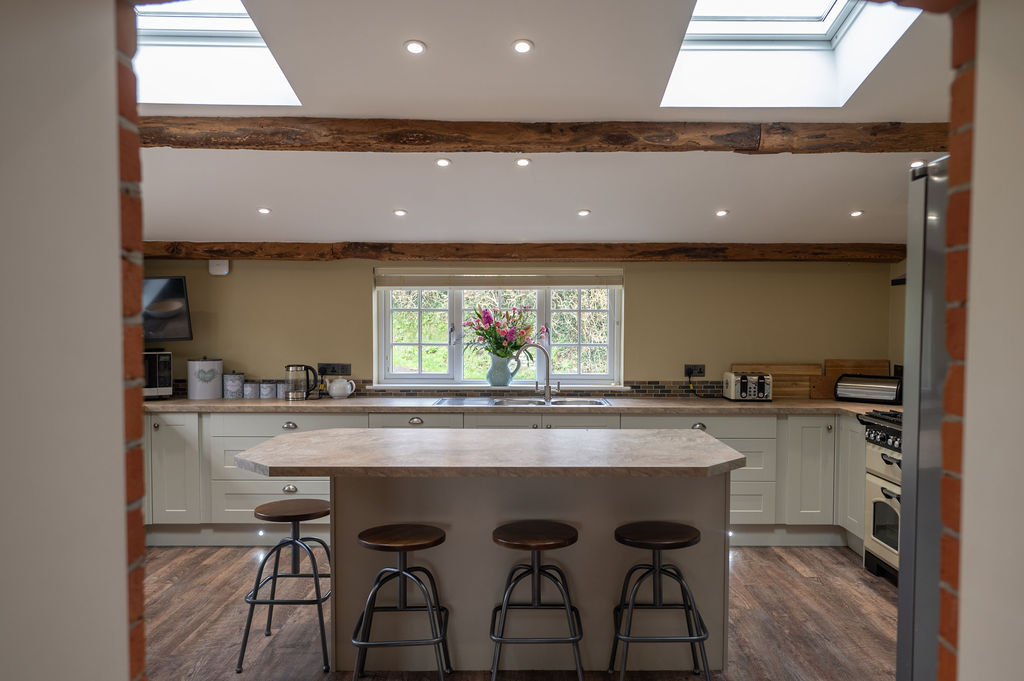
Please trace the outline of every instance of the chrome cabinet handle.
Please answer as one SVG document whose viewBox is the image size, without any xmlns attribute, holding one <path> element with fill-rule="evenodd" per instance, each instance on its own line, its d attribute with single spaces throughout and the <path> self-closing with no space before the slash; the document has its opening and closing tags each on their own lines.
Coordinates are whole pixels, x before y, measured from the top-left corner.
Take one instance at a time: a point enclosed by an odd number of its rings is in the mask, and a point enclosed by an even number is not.
<svg viewBox="0 0 1024 681">
<path fill-rule="evenodd" d="M 298 428 L 297 424 L 291 421 L 286 421 L 282 426 L 283 429 L 290 430 L 294 430 Z"/>
<path fill-rule="evenodd" d="M 547 429 L 551 429 L 552 428 L 552 424 L 545 424 L 545 428 Z"/>
<path fill-rule="evenodd" d="M 827 424 L 826 426 L 826 430 L 830 432 L 831 431 L 833 430 L 833 425 L 831 424 Z"/>
<path fill-rule="evenodd" d="M 901 460 L 891 457 L 884 453 L 880 453 L 881 458 L 884 463 L 888 465 L 895 465 L 901 469 L 902 465 Z"/>
<path fill-rule="evenodd" d="M 282 492 L 289 494 L 293 494 L 298 492 L 298 487 L 293 484 L 287 484 L 282 488 Z"/>
<path fill-rule="evenodd" d="M 154 430 L 159 430 L 160 425 L 158 422 L 154 422 L 152 427 L 153 427 Z"/>
<path fill-rule="evenodd" d="M 539 428 L 539 424 L 535 423 L 533 423 L 531 427 L 534 429 L 538 429 Z"/>
<path fill-rule="evenodd" d="M 701 422 L 695 422 L 691 427 L 691 429 L 697 430 L 704 431 L 707 429 L 705 424 Z"/>
<path fill-rule="evenodd" d="M 422 425 L 424 422 L 422 418 L 418 417 L 413 417 L 409 419 L 408 423 L 412 425 Z"/>
<path fill-rule="evenodd" d="M 882 494 L 885 498 L 890 500 L 895 499 L 899 503 L 901 503 L 901 495 L 893 492 L 884 487 L 880 488 Z"/>
</svg>

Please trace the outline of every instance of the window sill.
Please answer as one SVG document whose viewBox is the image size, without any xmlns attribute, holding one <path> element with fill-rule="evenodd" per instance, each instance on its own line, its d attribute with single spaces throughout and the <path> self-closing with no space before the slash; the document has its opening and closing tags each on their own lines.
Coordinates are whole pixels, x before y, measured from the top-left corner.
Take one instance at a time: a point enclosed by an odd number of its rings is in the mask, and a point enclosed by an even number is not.
<svg viewBox="0 0 1024 681">
<path fill-rule="evenodd" d="M 506 386 L 493 386 L 482 384 L 429 384 L 421 383 L 405 384 L 395 383 L 393 384 L 373 384 L 366 387 L 367 391 L 415 390 L 479 392 L 507 391 L 512 392 L 522 391 L 535 392 L 536 388 L 531 384 L 526 384 Z M 632 390 L 629 386 L 600 384 L 574 384 L 570 385 L 562 385 L 561 391 L 587 391 L 628 392 Z"/>
</svg>

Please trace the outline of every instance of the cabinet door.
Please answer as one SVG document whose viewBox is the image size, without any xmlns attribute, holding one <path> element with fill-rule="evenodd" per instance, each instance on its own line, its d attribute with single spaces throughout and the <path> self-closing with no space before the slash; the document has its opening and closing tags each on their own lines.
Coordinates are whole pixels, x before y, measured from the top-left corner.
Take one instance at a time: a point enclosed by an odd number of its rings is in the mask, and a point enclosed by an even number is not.
<svg viewBox="0 0 1024 681">
<path fill-rule="evenodd" d="M 200 476 L 199 417 L 196 413 L 151 414 L 149 438 L 150 444 L 152 522 L 157 524 L 168 523 L 200 523 Z"/>
<path fill-rule="evenodd" d="M 330 499 L 330 484 L 328 480 L 308 478 L 277 478 L 270 480 L 265 478 L 261 480 L 216 480 L 211 482 L 212 512 L 212 523 L 258 524 L 262 522 L 255 518 L 253 512 L 255 507 L 268 502 L 299 498 Z M 329 523 L 330 519 L 326 518 L 303 522 L 303 526 L 307 523 Z"/>
<path fill-rule="evenodd" d="M 730 485 L 730 525 L 776 524 L 776 482 L 753 482 L 733 481 Z"/>
<path fill-rule="evenodd" d="M 719 439 L 727 438 L 734 439 L 776 439 L 776 426 L 777 418 L 773 416 L 729 416 L 695 415 L 678 416 L 674 415 L 627 415 L 621 416 L 621 428 L 626 429 L 687 429 L 696 427 Z"/>
<path fill-rule="evenodd" d="M 545 413 L 542 417 L 542 427 L 547 429 L 556 428 L 597 429 L 618 429 L 620 425 L 620 418 L 618 414 L 580 414 L 576 415 L 566 414 L 561 415 L 557 414 L 551 415 Z"/>
<path fill-rule="evenodd" d="M 745 466 L 731 472 L 731 481 L 752 482 L 776 482 L 776 439 L 722 439 L 721 442 L 731 447 L 745 456 L 747 460 Z"/>
<path fill-rule="evenodd" d="M 537 414 L 527 414 L 465 413 L 464 418 L 464 428 L 487 428 L 491 429 L 524 428 L 537 429 L 541 427 L 541 416 Z"/>
<path fill-rule="evenodd" d="M 860 539 L 864 539 L 865 506 L 866 442 L 864 438 L 864 426 L 857 421 L 855 417 L 844 415 L 839 418 L 839 439 L 837 448 L 836 497 L 837 522 L 845 529 Z"/>
<path fill-rule="evenodd" d="M 788 417 L 787 429 L 785 493 L 784 497 L 785 523 L 792 525 L 834 525 L 835 420 L 834 416 L 821 417 L 817 416 L 799 417 Z"/>
</svg>

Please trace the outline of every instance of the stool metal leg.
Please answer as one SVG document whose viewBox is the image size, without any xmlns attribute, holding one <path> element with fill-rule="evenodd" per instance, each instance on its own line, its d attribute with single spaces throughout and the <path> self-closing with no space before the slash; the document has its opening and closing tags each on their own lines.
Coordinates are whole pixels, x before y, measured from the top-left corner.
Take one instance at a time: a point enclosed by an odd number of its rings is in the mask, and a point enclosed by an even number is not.
<svg viewBox="0 0 1024 681">
<path fill-rule="evenodd" d="M 685 615 L 688 635 L 692 637 L 695 637 L 695 620 L 694 613 L 696 609 L 692 600 L 688 595 L 687 590 L 682 587 L 682 583 L 685 581 L 681 572 L 677 566 L 670 564 L 664 567 L 677 576 L 680 587 L 681 598 L 685 609 Z M 698 661 L 697 645 L 695 641 L 691 641 L 690 644 L 694 674 L 700 675 L 701 671 L 701 667 Z"/>
<path fill-rule="evenodd" d="M 271 586 L 270 600 L 274 601 L 276 597 L 276 589 L 279 573 L 280 551 L 276 551 L 275 554 Z M 271 629 L 273 610 L 274 606 L 271 603 L 268 607 L 266 627 L 265 630 L 265 636 L 271 636 Z"/>
</svg>

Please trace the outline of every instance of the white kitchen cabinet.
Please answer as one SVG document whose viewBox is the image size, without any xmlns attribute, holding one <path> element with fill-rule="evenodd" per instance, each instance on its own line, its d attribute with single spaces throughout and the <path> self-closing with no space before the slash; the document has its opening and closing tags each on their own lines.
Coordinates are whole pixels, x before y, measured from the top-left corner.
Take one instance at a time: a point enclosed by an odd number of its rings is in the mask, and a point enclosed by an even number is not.
<svg viewBox="0 0 1024 681">
<path fill-rule="evenodd" d="M 550 429 L 574 428 L 583 429 L 619 429 L 619 417 L 618 413 L 604 414 L 479 414 L 467 413 L 464 418 L 464 424 L 466 428 L 517 428 Z"/>
<path fill-rule="evenodd" d="M 733 480 L 730 484 L 730 525 L 755 525 L 766 524 L 770 525 L 776 523 L 776 482 L 746 482 Z"/>
<path fill-rule="evenodd" d="M 853 416 L 844 414 L 839 417 L 836 474 L 836 522 L 859 539 L 864 540 L 865 504 L 866 445 L 864 426 Z"/>
<path fill-rule="evenodd" d="M 744 467 L 732 471 L 730 479 L 734 482 L 776 482 L 777 466 L 776 442 L 775 438 L 750 439 L 720 438 L 721 441 L 747 457 L 747 461 Z"/>
<path fill-rule="evenodd" d="M 322 414 L 300 413 L 212 413 L 203 416 L 206 420 L 206 429 L 211 436 L 242 436 L 251 437 L 262 436 L 266 438 L 290 432 L 304 432 L 313 430 L 350 427 L 367 427 L 367 414 Z"/>
<path fill-rule="evenodd" d="M 428 413 L 369 413 L 369 427 L 376 428 L 463 428 L 463 413 Z"/>
<path fill-rule="evenodd" d="M 776 439 L 777 418 L 773 416 L 712 416 L 708 415 L 692 416 L 658 415 L 651 416 L 641 415 L 621 415 L 621 428 L 626 429 L 638 428 L 643 429 L 659 429 L 692 428 L 697 427 L 719 439 L 748 439 L 752 438 L 765 439 Z"/>
<path fill-rule="evenodd" d="M 198 523 L 201 519 L 201 471 L 199 427 L 199 415 L 195 413 L 163 413 L 150 415 L 147 440 L 149 444 L 150 476 L 151 481 L 150 500 L 152 507 L 151 522 L 156 523 Z"/>
<path fill-rule="evenodd" d="M 541 414 L 512 414 L 490 413 L 465 413 L 464 418 L 464 428 L 486 428 L 495 429 L 518 428 L 537 429 L 541 427 Z"/>
<path fill-rule="evenodd" d="M 834 525 L 835 423 L 835 416 L 791 416 L 786 421 L 786 437 L 785 492 L 783 501 L 784 523 L 791 525 Z"/>
<path fill-rule="evenodd" d="M 329 499 L 330 491 L 330 481 L 325 478 L 296 478 L 292 479 L 280 478 L 268 479 L 264 476 L 262 480 L 215 480 L 211 481 L 212 514 L 211 521 L 215 523 L 248 524 L 256 524 L 262 522 L 254 518 L 253 512 L 256 506 L 269 502 L 284 499 L 304 498 Z M 329 524 L 329 517 L 303 522 Z"/>
</svg>

